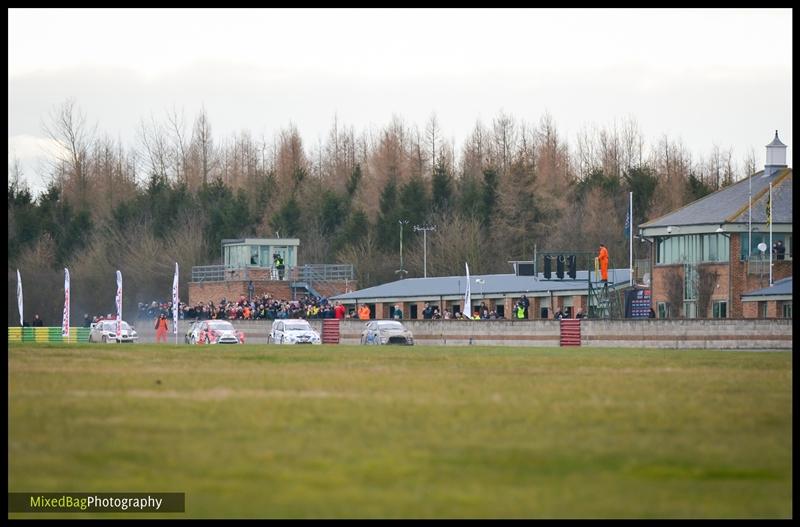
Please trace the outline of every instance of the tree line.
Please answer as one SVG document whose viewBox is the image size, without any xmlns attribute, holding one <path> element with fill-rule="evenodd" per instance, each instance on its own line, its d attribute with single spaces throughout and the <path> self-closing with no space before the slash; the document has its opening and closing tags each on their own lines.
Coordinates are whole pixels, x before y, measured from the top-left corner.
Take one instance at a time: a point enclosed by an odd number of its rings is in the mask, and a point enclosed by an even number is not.
<svg viewBox="0 0 800 527">
<path fill-rule="evenodd" d="M 634 225 L 667 213 L 756 171 L 755 155 L 752 149 L 741 163 L 734 162 L 732 149 L 713 148 L 707 156 L 695 158 L 682 143 L 664 136 L 649 145 L 634 118 L 606 127 L 585 127 L 571 144 L 548 113 L 532 124 L 501 112 L 488 124 L 478 121 L 461 146 L 445 138 L 435 113 L 421 128 L 395 115 L 385 127 L 358 131 L 334 119 L 325 139 L 307 145 L 292 123 L 271 137 L 255 138 L 247 130 L 226 138 L 216 138 L 204 107 L 191 122 L 175 108 L 159 119 L 154 116 L 139 122 L 136 144 L 127 146 L 92 127 L 73 99 L 53 109 L 44 128 L 49 137 L 61 145 L 61 154 L 49 165 L 47 190 L 35 197 L 25 183 L 18 162 L 9 167 L 8 186 L 9 325 L 16 323 L 16 268 L 22 271 L 27 306 L 34 306 L 50 325 L 60 324 L 64 267 L 71 269 L 74 314 L 113 312 L 116 268 L 122 271 L 125 283 L 124 312 L 136 308 L 136 303 L 169 297 L 174 261 L 182 268 L 181 297 L 186 299 L 191 266 L 220 263 L 220 239 L 248 237 L 295 237 L 300 239 L 299 263 L 353 263 L 359 288 L 395 280 L 400 266 L 399 244 L 403 236 L 403 264 L 409 277 L 423 276 L 423 238 L 414 225 L 436 225 L 427 235 L 427 275 L 461 275 L 466 260 L 474 274 L 511 272 L 508 260 L 531 260 L 535 247 L 540 251 L 593 251 L 601 241 L 609 247 L 613 266 L 626 267 L 628 251 L 624 228 L 630 190 L 634 193 Z"/>
</svg>

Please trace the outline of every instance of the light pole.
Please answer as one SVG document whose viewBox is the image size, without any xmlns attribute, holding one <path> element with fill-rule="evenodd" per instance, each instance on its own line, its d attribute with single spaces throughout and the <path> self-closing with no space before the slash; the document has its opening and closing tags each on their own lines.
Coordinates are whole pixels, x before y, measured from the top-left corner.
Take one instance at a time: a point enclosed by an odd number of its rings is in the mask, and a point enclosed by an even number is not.
<svg viewBox="0 0 800 527">
<path fill-rule="evenodd" d="M 398 220 L 400 227 L 400 269 L 396 270 L 395 273 L 400 275 L 401 280 L 407 272 L 403 267 L 403 231 L 404 225 L 406 225 L 410 222 L 407 220 Z"/>
<path fill-rule="evenodd" d="M 426 225 L 419 226 L 415 224 L 414 229 L 415 232 L 419 231 L 423 231 L 424 241 L 424 277 L 427 277 L 427 241 L 426 237 L 428 231 L 432 231 L 436 229 L 435 225 L 430 226 Z"/>
</svg>

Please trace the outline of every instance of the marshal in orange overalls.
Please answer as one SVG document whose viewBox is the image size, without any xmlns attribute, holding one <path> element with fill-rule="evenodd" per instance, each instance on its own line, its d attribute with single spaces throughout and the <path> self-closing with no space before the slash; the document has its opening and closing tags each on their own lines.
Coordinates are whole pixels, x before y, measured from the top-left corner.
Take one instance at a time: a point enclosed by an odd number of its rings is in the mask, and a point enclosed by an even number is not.
<svg viewBox="0 0 800 527">
<path fill-rule="evenodd" d="M 608 281 L 608 252 L 605 246 L 602 243 L 600 246 L 598 258 L 600 266 L 601 276 L 602 281 Z"/>
</svg>

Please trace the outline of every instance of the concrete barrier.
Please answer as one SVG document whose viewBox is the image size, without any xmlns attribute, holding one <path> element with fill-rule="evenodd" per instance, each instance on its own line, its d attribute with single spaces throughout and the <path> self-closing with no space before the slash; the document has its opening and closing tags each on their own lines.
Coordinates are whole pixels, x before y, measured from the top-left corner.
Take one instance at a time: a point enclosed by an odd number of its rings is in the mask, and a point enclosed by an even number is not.
<svg viewBox="0 0 800 527">
<path fill-rule="evenodd" d="M 716 349 L 792 349 L 792 325 L 790 319 L 744 319 L 678 320 L 645 319 L 629 320 L 610 320 L 582 319 L 581 324 L 581 347 L 634 347 L 684 349 L 693 348 Z M 560 322 L 556 320 L 492 320 L 482 321 L 434 320 L 402 320 L 403 324 L 412 332 L 418 345 L 480 345 L 550 347 L 558 347 L 560 343 Z M 271 327 L 271 321 L 233 321 L 234 326 L 245 333 L 247 343 L 266 344 L 266 337 Z M 340 325 L 340 344 L 359 344 L 364 322 L 347 318 Z M 141 320 L 135 327 L 142 343 L 155 342 L 155 332 L 152 321 Z M 191 321 L 180 320 L 178 342 L 182 344 L 184 335 Z M 309 320 L 311 326 L 322 334 L 322 320 Z M 170 330 L 167 341 L 174 342 L 174 337 Z"/>
</svg>

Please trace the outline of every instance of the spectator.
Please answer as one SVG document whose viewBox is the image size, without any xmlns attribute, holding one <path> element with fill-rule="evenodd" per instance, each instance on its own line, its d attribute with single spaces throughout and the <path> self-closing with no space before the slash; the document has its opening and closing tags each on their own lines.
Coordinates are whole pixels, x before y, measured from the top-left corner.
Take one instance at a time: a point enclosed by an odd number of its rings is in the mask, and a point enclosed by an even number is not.
<svg viewBox="0 0 800 527">
<path fill-rule="evenodd" d="M 522 304 L 524 311 L 524 318 L 527 319 L 528 317 L 529 300 L 525 294 L 523 294 L 520 300 L 521 305 Z"/>
<path fill-rule="evenodd" d="M 777 241 L 776 254 L 776 259 L 779 260 L 784 260 L 785 258 L 785 248 L 784 244 L 782 240 Z"/>
<path fill-rule="evenodd" d="M 92 320 L 87 312 L 84 317 L 84 322 L 83 326 L 84 328 L 88 328 L 91 327 Z"/>
<path fill-rule="evenodd" d="M 278 273 L 278 279 L 283 280 L 285 267 L 283 259 L 279 253 L 273 253 L 273 262 L 276 269 Z"/>
<path fill-rule="evenodd" d="M 334 310 L 334 314 L 336 319 L 343 320 L 345 317 L 346 308 L 340 303 L 342 302 L 337 301 Z"/>
<path fill-rule="evenodd" d="M 32 325 L 34 327 L 43 327 L 43 322 L 38 313 L 34 315 L 34 317 Z"/>
<path fill-rule="evenodd" d="M 403 313 L 398 303 L 394 307 L 393 314 L 393 318 L 397 320 L 401 320 L 403 316 Z"/>
<path fill-rule="evenodd" d="M 433 315 L 433 309 L 430 305 L 429 302 L 425 302 L 425 306 L 423 310 L 423 319 L 432 319 Z"/>
<path fill-rule="evenodd" d="M 358 318 L 361 320 L 369 320 L 370 318 L 371 312 L 369 308 L 366 304 L 362 304 L 358 311 Z"/>
</svg>

